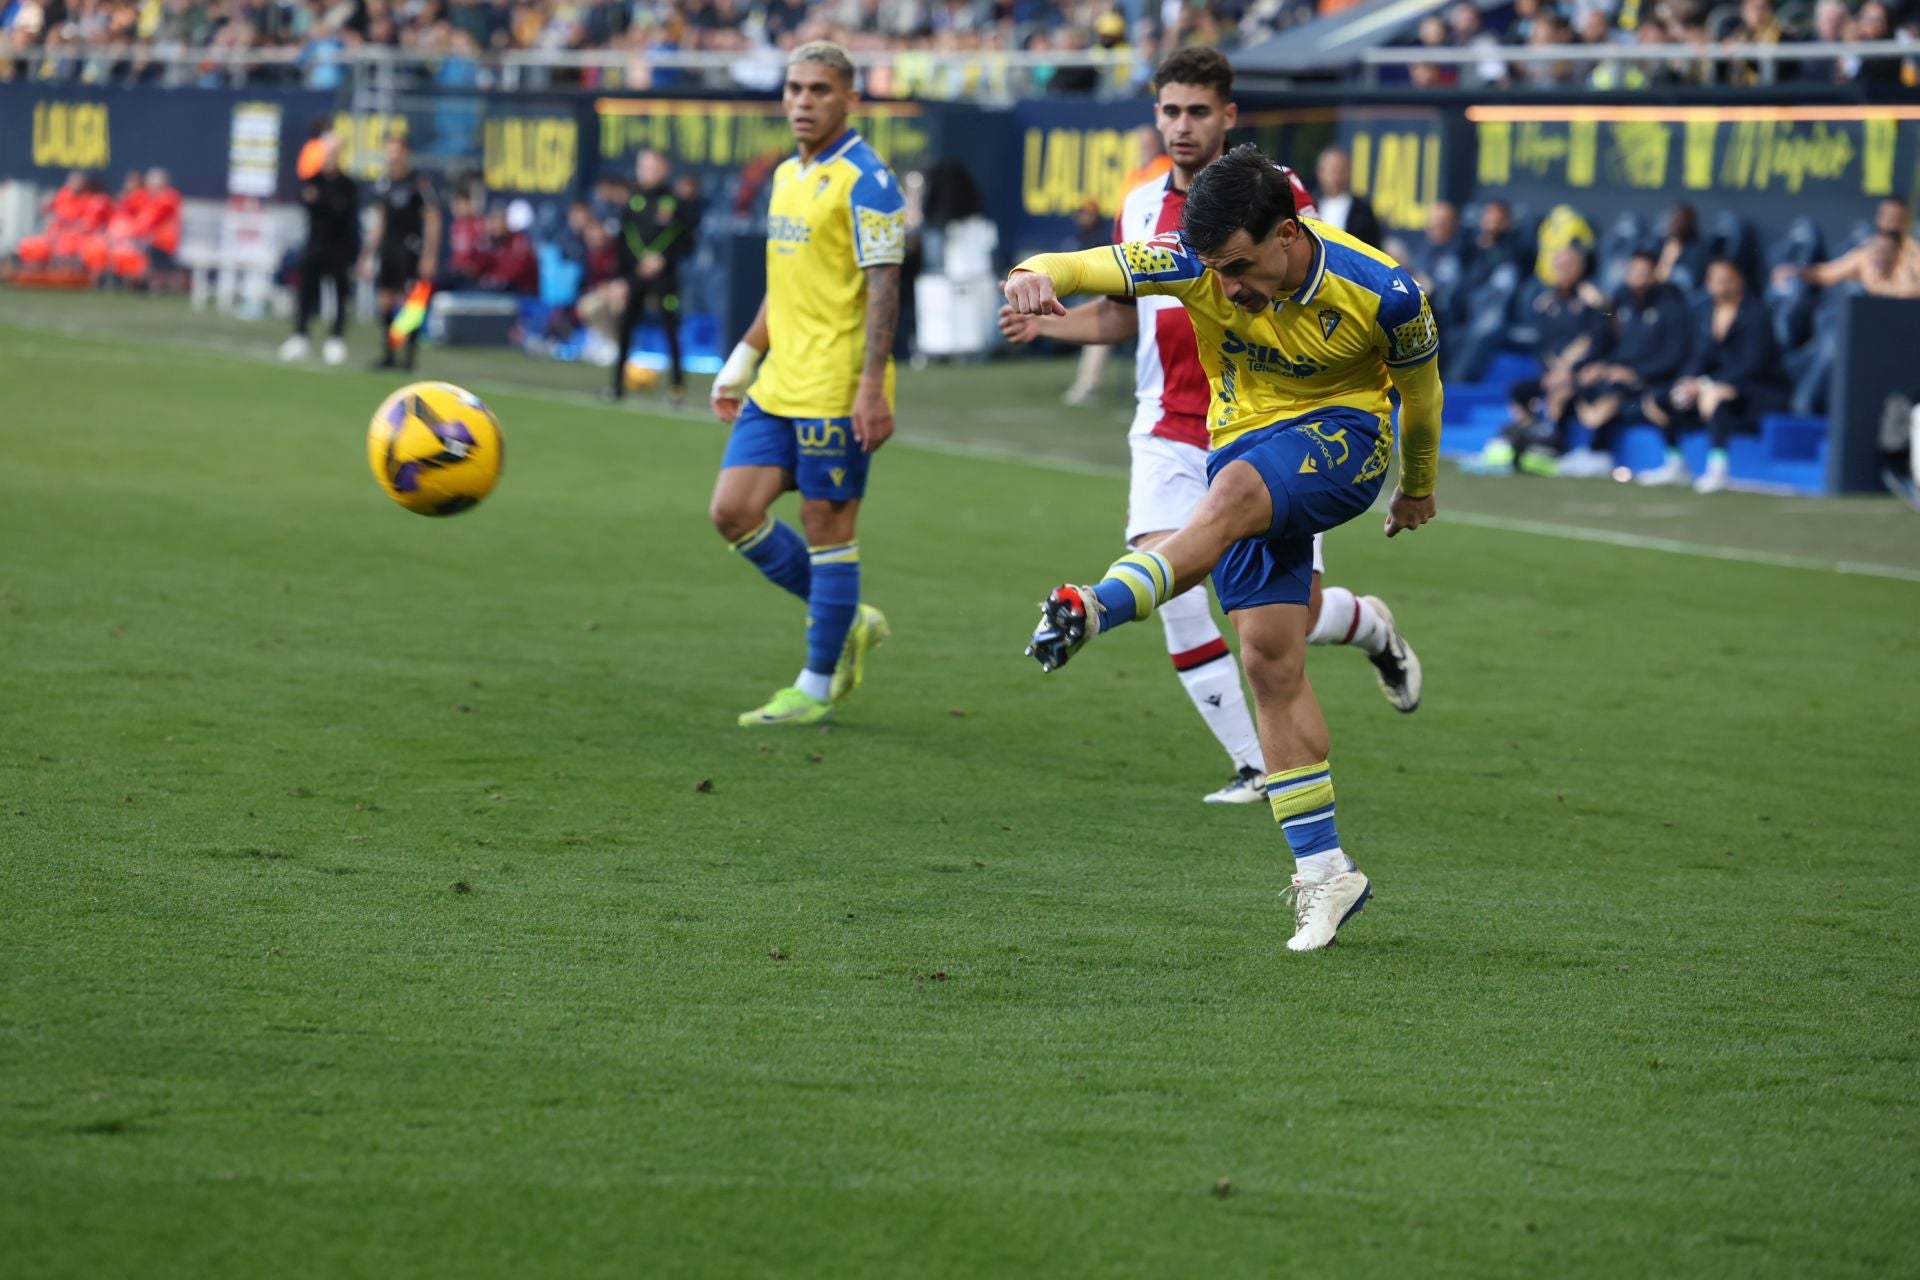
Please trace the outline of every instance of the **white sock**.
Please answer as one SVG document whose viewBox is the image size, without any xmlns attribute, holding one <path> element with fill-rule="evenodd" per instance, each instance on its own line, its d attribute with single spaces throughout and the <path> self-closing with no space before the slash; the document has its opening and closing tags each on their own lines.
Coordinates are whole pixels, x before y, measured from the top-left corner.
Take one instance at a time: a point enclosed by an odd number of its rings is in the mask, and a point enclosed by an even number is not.
<svg viewBox="0 0 1920 1280">
<path fill-rule="evenodd" d="M 1336 586 L 1323 588 L 1320 612 L 1308 637 L 1309 644 L 1320 645 L 1352 644 L 1371 656 L 1383 652 L 1387 642 L 1387 630 L 1384 619 L 1371 605 L 1348 589 Z"/>
<path fill-rule="evenodd" d="M 1246 702 L 1238 665 L 1213 619 L 1206 589 L 1198 586 L 1162 604 L 1157 611 L 1165 629 L 1169 651 L 1181 681 L 1197 711 L 1237 768 L 1251 768 L 1264 774 L 1265 767 L 1254 723 Z"/>
<path fill-rule="evenodd" d="M 1296 874 L 1309 883 L 1316 883 L 1330 878 L 1336 875 L 1355 870 L 1357 865 L 1340 847 L 1303 858 L 1296 859 Z"/>
<path fill-rule="evenodd" d="M 794 684 L 803 692 L 817 699 L 825 700 L 831 691 L 832 673 L 819 673 L 803 669 Z"/>
</svg>

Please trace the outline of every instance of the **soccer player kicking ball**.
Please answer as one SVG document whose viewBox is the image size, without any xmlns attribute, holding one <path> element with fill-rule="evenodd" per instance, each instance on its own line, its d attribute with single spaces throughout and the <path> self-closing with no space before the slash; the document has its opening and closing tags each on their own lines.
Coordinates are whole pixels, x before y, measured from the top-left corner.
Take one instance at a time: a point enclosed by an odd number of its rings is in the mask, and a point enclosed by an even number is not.
<svg viewBox="0 0 1920 1280">
<path fill-rule="evenodd" d="M 999 326 L 1009 342 L 1028 343 L 1041 336 L 1067 342 L 1113 344 L 1136 340 L 1137 407 L 1129 433 L 1131 468 L 1126 540 L 1132 550 L 1151 550 L 1185 522 L 1206 493 L 1209 385 L 1186 313 L 1175 297 L 1100 298 L 1058 316 L 1030 316 L 1002 307 Z M 1174 53 L 1155 72 L 1155 121 L 1173 165 L 1171 174 L 1153 179 L 1125 196 L 1115 228 L 1115 243 L 1178 230 L 1193 176 L 1219 158 L 1238 111 L 1232 100 L 1233 70 L 1227 58 L 1215 49 L 1195 47 Z M 1238 771 L 1226 786 L 1204 797 L 1209 804 L 1243 804 L 1265 802 L 1267 771 L 1236 663 L 1213 618 L 1205 589 L 1200 587 L 1167 601 L 1158 611 L 1174 668 L 1197 711 Z M 1387 701 L 1404 713 L 1417 709 L 1422 693 L 1422 668 L 1384 602 L 1337 586 L 1323 589 L 1320 538 L 1315 535 L 1308 607 L 1308 644 L 1350 644 L 1368 655 Z M 1306 188 L 1282 165 L 1292 187 L 1298 216 L 1318 218 Z"/>
<path fill-rule="evenodd" d="M 1266 763 L 1269 802 L 1295 857 L 1293 951 L 1323 948 L 1364 904 L 1372 888 L 1338 840 L 1326 723 L 1305 674 L 1305 653 L 1313 536 L 1362 514 L 1381 489 L 1394 446 L 1389 390 L 1400 392 L 1401 478 L 1384 525 L 1388 538 L 1432 520 L 1443 393 L 1434 361 L 1439 343 L 1430 307 L 1413 277 L 1391 259 L 1329 225 L 1299 217 L 1287 175 L 1252 146 L 1239 146 L 1198 174 L 1190 189 L 1181 232 L 1080 253 L 1040 255 L 1021 264 L 1003 287 L 1012 308 L 1028 315 L 1064 315 L 1058 296 L 1079 293 L 1178 297 L 1191 319 L 1211 385 L 1209 492 L 1180 529 L 1153 548 L 1124 555 L 1095 586 L 1061 585 L 1049 595 L 1027 651 L 1051 671 L 1104 631 L 1145 618 L 1208 575 L 1239 636 Z"/>
<path fill-rule="evenodd" d="M 711 397 L 715 414 L 733 427 L 710 506 L 717 530 L 773 583 L 807 601 L 807 660 L 794 685 L 777 691 L 766 705 L 738 717 L 742 726 L 809 725 L 825 720 L 862 682 L 867 654 L 889 634 L 883 613 L 861 601 L 856 521 L 872 455 L 894 432 L 892 347 L 897 322 L 904 241 L 904 201 L 892 173 L 845 121 L 857 95 L 851 60 L 838 45 L 816 40 L 789 55 L 782 103 L 799 151 L 775 170 L 767 228 L 767 290 L 758 314 L 714 381 Z M 773 501 L 795 487 L 801 495 L 801 533 L 768 514 Z"/>
</svg>

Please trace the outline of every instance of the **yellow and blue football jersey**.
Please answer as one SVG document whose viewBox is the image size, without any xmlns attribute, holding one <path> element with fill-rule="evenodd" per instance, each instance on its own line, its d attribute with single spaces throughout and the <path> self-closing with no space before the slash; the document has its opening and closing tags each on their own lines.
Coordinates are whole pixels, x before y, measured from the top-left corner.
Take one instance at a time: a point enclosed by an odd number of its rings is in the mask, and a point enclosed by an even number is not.
<svg viewBox="0 0 1920 1280">
<path fill-rule="evenodd" d="M 774 171 L 766 247 L 769 354 L 748 394 L 769 414 L 793 418 L 829 418 L 850 415 L 866 357 L 867 267 L 902 262 L 904 255 L 904 201 L 893 174 L 856 132 L 849 130 L 808 165 L 791 156 Z M 887 395 L 892 399 L 894 366 L 887 364 Z"/>
<path fill-rule="evenodd" d="M 1073 254 L 1041 255 L 1015 270 L 1039 270 L 1053 278 L 1062 297 L 1074 291 L 1119 295 L 1162 294 L 1178 297 L 1192 322 L 1200 358 L 1212 387 L 1208 426 L 1215 451 L 1249 432 L 1333 408 L 1355 409 L 1378 420 L 1380 470 L 1392 446 L 1390 391 L 1396 386 L 1438 384 L 1428 366 L 1438 352 L 1438 335 L 1430 305 L 1413 276 L 1391 258 L 1326 223 L 1301 218 L 1315 252 L 1304 286 L 1256 314 L 1230 303 L 1217 274 L 1207 270 L 1178 232 Z M 1437 463 L 1438 403 L 1403 447 L 1402 472 L 1428 488 Z"/>
</svg>

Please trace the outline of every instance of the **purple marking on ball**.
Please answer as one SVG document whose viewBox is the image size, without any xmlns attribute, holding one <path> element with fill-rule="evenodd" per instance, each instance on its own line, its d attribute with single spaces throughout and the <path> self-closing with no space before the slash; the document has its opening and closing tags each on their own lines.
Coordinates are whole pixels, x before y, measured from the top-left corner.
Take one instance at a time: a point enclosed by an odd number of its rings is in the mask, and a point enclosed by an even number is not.
<svg viewBox="0 0 1920 1280">
<path fill-rule="evenodd" d="M 390 407 L 386 416 L 390 427 L 397 430 L 404 425 L 407 415 L 407 405 L 405 397 L 395 400 Z"/>
<path fill-rule="evenodd" d="M 397 492 L 408 493 L 414 492 L 418 487 L 419 465 L 409 461 L 396 469 L 392 477 L 392 483 Z"/>
<path fill-rule="evenodd" d="M 469 428 L 463 423 L 453 418 L 433 424 L 433 428 L 438 439 L 444 444 L 457 443 L 469 449 L 474 445 L 475 439 Z"/>
</svg>

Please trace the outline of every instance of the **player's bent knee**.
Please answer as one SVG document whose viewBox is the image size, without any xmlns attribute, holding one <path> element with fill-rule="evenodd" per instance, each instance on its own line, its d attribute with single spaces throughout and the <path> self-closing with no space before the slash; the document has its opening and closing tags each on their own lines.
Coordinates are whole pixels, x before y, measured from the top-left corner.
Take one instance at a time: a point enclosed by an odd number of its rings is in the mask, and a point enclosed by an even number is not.
<svg viewBox="0 0 1920 1280">
<path fill-rule="evenodd" d="M 856 538 L 858 500 L 837 501 L 809 499 L 802 503 L 801 516 L 802 528 L 809 545 L 817 547 L 834 545 L 852 541 Z"/>
<path fill-rule="evenodd" d="M 736 495 L 716 493 L 709 508 L 709 518 L 718 533 L 730 543 L 736 542 L 754 532 L 766 518 L 766 505 L 742 499 Z"/>
</svg>

